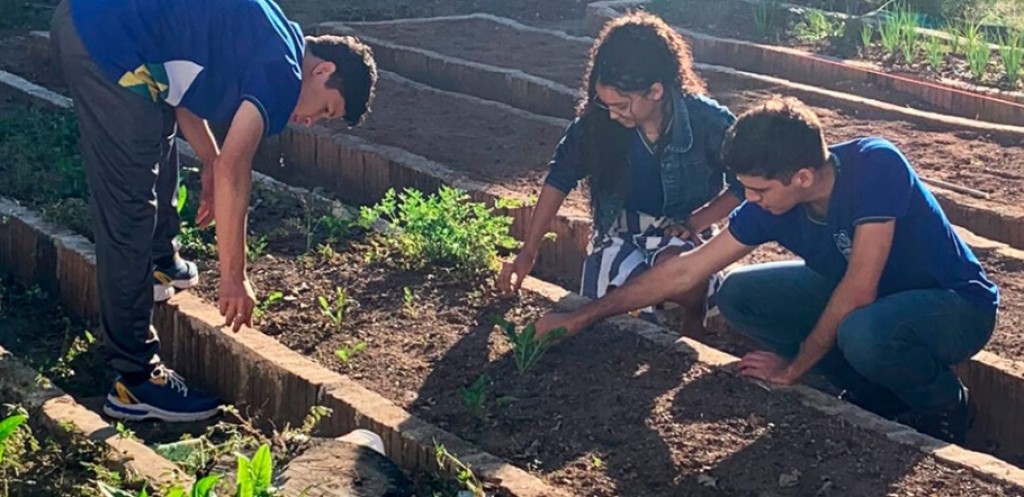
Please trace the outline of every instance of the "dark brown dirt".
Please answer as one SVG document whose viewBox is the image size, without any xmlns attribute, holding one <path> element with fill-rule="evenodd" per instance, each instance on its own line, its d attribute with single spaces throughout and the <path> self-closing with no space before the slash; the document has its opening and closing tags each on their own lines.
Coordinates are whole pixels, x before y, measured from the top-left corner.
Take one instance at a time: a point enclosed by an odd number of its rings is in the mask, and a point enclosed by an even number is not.
<svg viewBox="0 0 1024 497">
<path fill-rule="evenodd" d="M 322 22 L 372 20 L 449 15 L 483 12 L 525 21 L 544 21 L 575 20 L 583 18 L 587 1 L 583 0 L 354 0 L 343 2 L 327 0 L 282 0 L 277 1 L 288 17 L 306 27 Z"/>
<path fill-rule="evenodd" d="M 863 430 L 847 426 L 802 405 L 792 393 L 768 393 L 721 370 L 714 370 L 694 362 L 691 356 L 653 346 L 638 337 L 600 325 L 549 351 L 533 370 L 518 374 L 506 340 L 492 328 L 490 317 L 499 315 L 522 325 L 552 304 L 531 295 L 512 301 L 497 298 L 486 281 L 437 272 L 419 273 L 365 260 L 365 247 L 358 238 L 337 247 L 338 254 L 301 256 L 296 249 L 294 223 L 275 216 L 301 217 L 301 210 L 280 196 L 253 212 L 253 230 L 269 235 L 268 254 L 253 264 L 251 274 L 262 295 L 277 289 L 286 296 L 269 308 L 260 328 L 295 350 L 349 376 L 428 421 L 449 430 L 577 495 L 609 496 L 728 495 L 1016 495 L 1019 491 L 979 480 Z M 327 322 L 316 305 L 317 296 L 333 294 L 336 288 L 346 289 L 351 307 L 340 327 Z M 484 408 L 473 415 L 462 400 L 458 390 L 475 382 L 479 375 L 487 375 Z M 216 287 L 216 267 L 204 260 L 206 278 L 197 292 L 210 299 Z M 335 350 L 365 342 L 368 348 L 346 364 L 335 357 Z M 406 287 L 414 297 L 408 303 L 403 296 Z"/>
<path fill-rule="evenodd" d="M 57 73 L 33 58 L 29 48 L 32 42 L 26 30 L 0 30 L 0 69 L 13 73 L 58 93 L 67 94 L 67 87 L 61 76 Z"/>
</svg>

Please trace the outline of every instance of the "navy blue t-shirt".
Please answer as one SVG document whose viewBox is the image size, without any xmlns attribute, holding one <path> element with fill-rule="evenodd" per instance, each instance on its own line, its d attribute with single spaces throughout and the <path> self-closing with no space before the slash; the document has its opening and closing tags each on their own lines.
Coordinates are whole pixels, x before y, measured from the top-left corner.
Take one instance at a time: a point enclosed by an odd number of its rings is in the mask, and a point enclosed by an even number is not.
<svg viewBox="0 0 1024 497">
<path fill-rule="evenodd" d="M 654 153 L 639 133 L 633 132 L 629 147 L 629 163 L 631 170 L 631 192 L 626 207 L 630 211 L 642 212 L 657 217 L 664 215 L 664 193 L 661 169 L 661 162 L 658 154 Z"/>
<path fill-rule="evenodd" d="M 145 98 L 187 108 L 200 117 L 214 123 L 229 123 L 243 101 L 250 101 L 260 110 L 268 136 L 282 131 L 290 119 L 300 92 L 304 38 L 298 25 L 290 22 L 273 0 L 71 0 L 71 13 L 77 31 L 92 60 L 115 82 Z"/>
<path fill-rule="evenodd" d="M 808 267 L 837 284 L 845 274 L 852 247 L 855 227 L 864 223 L 895 220 L 895 231 L 891 250 L 879 283 L 877 295 L 881 297 L 908 290 L 936 288 L 952 290 L 983 310 L 996 310 L 999 299 L 998 287 L 988 279 L 972 251 L 956 233 L 933 196 L 922 183 L 904 156 L 892 143 L 880 138 L 861 138 L 830 147 L 836 166 L 836 179 L 825 220 L 814 220 L 802 204 L 781 215 L 774 215 L 749 202 L 742 204 L 730 216 L 729 230 L 737 240 L 751 247 L 774 240 L 805 260 Z"/>
</svg>

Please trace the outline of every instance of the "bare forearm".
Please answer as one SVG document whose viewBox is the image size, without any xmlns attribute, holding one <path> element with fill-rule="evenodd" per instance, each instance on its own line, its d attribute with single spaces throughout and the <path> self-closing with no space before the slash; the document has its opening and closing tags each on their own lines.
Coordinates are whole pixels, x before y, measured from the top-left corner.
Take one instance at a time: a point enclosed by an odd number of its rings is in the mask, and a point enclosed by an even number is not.
<svg viewBox="0 0 1024 497">
<path fill-rule="evenodd" d="M 200 118 L 184 107 L 175 107 L 176 118 L 179 128 L 186 139 L 205 166 L 212 165 L 219 154 L 219 149 L 211 131 L 206 121 Z"/>
<path fill-rule="evenodd" d="M 523 246 L 522 251 L 526 253 L 536 254 L 539 249 L 544 236 L 550 227 L 551 223 L 565 199 L 566 195 L 559 190 L 546 184 L 543 188 L 537 203 L 533 210 L 526 238 Z"/>
<path fill-rule="evenodd" d="M 836 344 L 839 326 L 853 312 L 871 303 L 875 300 L 874 296 L 864 292 L 860 292 L 840 284 L 836 289 L 815 327 L 807 338 L 802 343 L 798 354 L 790 364 L 790 374 L 795 378 L 802 376 L 817 364 Z"/>
<path fill-rule="evenodd" d="M 698 233 L 709 227 L 713 224 L 727 217 L 741 202 L 736 196 L 726 189 L 710 202 L 695 211 L 690 218 L 690 226 L 694 231 Z"/>
<path fill-rule="evenodd" d="M 688 256 L 680 256 L 670 261 L 655 266 L 640 276 L 633 279 L 621 287 L 610 292 L 604 297 L 585 306 L 574 313 L 580 321 L 580 328 L 585 327 L 599 320 L 665 301 L 670 297 L 693 287 L 707 275 L 700 274 L 688 260 Z"/>
<path fill-rule="evenodd" d="M 223 279 L 241 280 L 245 273 L 245 235 L 246 219 L 251 190 L 251 163 L 247 161 L 233 163 L 219 159 L 215 163 L 214 203 L 217 216 L 216 230 L 221 273 Z"/>
</svg>

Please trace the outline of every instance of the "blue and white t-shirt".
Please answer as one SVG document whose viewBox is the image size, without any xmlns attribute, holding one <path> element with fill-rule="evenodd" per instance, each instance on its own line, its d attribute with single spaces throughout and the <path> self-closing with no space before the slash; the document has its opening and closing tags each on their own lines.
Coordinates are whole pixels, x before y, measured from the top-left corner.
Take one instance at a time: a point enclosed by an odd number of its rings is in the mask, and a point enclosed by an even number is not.
<svg viewBox="0 0 1024 497">
<path fill-rule="evenodd" d="M 281 132 L 288 122 L 299 98 L 304 40 L 300 27 L 289 21 L 273 0 L 71 0 L 72 17 L 80 37 L 92 60 L 117 83 L 145 98 L 185 108 L 213 123 L 229 123 L 242 101 L 249 100 L 261 111 L 267 135 Z"/>
<path fill-rule="evenodd" d="M 955 232 L 934 197 L 924 186 L 904 156 L 892 143 L 880 138 L 862 138 L 839 144 L 830 148 L 836 167 L 836 178 L 825 220 L 814 220 L 802 204 L 781 215 L 774 215 L 749 202 L 742 204 L 730 216 L 729 228 L 736 240 L 751 247 L 774 240 L 805 260 L 808 267 L 837 284 L 846 273 L 856 225 L 895 219 L 895 231 L 891 250 L 880 280 L 877 295 L 881 297 L 908 290 L 936 288 L 952 290 L 982 309 L 996 310 L 999 299 L 998 288 L 987 276 L 972 251 Z"/>
</svg>

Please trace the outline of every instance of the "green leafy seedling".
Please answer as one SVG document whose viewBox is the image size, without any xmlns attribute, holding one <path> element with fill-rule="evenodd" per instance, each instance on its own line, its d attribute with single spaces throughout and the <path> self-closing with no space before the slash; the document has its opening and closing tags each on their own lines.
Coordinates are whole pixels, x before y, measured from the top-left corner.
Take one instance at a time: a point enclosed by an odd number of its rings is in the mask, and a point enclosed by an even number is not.
<svg viewBox="0 0 1024 497">
<path fill-rule="evenodd" d="M 236 497 L 270 497 L 272 493 L 272 479 L 273 463 L 269 445 L 263 444 L 259 448 L 251 460 L 243 455 L 238 454 L 237 486 Z"/>
<path fill-rule="evenodd" d="M 474 497 L 485 497 L 483 485 L 477 477 L 470 466 L 461 461 L 456 454 L 449 452 L 444 446 L 435 441 L 435 456 L 438 466 L 445 468 L 451 467 L 455 470 L 456 478 L 463 487 Z"/>
<path fill-rule="evenodd" d="M 366 350 L 367 346 L 366 342 L 359 342 L 351 347 L 344 346 L 335 350 L 335 355 L 343 364 L 348 365 L 353 358 Z"/>
<path fill-rule="evenodd" d="M 490 380 L 487 375 L 481 374 L 472 385 L 460 387 L 458 391 L 464 405 L 474 417 L 482 418 L 487 414 L 486 403 L 486 387 Z"/>
<path fill-rule="evenodd" d="M 521 332 L 517 332 L 515 325 L 498 316 L 495 320 L 495 324 L 501 328 L 512 347 L 515 363 L 520 375 L 524 374 L 536 364 L 551 345 L 566 335 L 566 331 L 563 327 L 552 331 L 539 340 L 536 339 L 535 323 L 528 324 Z"/>
<path fill-rule="evenodd" d="M 2 421 L 0 421 L 0 462 L 3 462 L 3 455 L 11 438 L 23 424 L 27 421 L 28 417 L 22 414 L 16 414 L 6 418 Z"/>
<path fill-rule="evenodd" d="M 282 291 L 273 291 L 263 300 L 258 303 L 257 304 L 254 309 L 254 316 L 257 320 L 261 320 L 269 310 L 270 306 L 283 299 L 284 295 Z"/>
<path fill-rule="evenodd" d="M 334 301 L 329 301 L 327 297 L 323 296 L 317 297 L 321 312 L 336 328 L 340 328 L 343 323 L 348 304 L 346 292 L 340 287 L 336 289 Z"/>
<path fill-rule="evenodd" d="M 266 251 L 268 242 L 265 236 L 252 236 L 247 238 L 247 251 L 246 255 L 249 263 L 253 263 L 261 257 L 263 256 Z"/>
<path fill-rule="evenodd" d="M 870 47 L 872 43 L 874 31 L 872 25 L 865 22 L 861 27 L 860 36 L 862 47 L 865 53 Z"/>
<path fill-rule="evenodd" d="M 177 195 L 177 199 L 176 210 L 179 217 L 185 206 L 188 196 L 188 190 L 185 184 L 181 184 L 178 189 Z"/>
<path fill-rule="evenodd" d="M 412 317 L 416 317 L 417 313 L 415 309 L 415 296 L 412 290 L 408 287 L 403 287 L 403 294 L 404 308 L 407 313 Z"/>
</svg>

